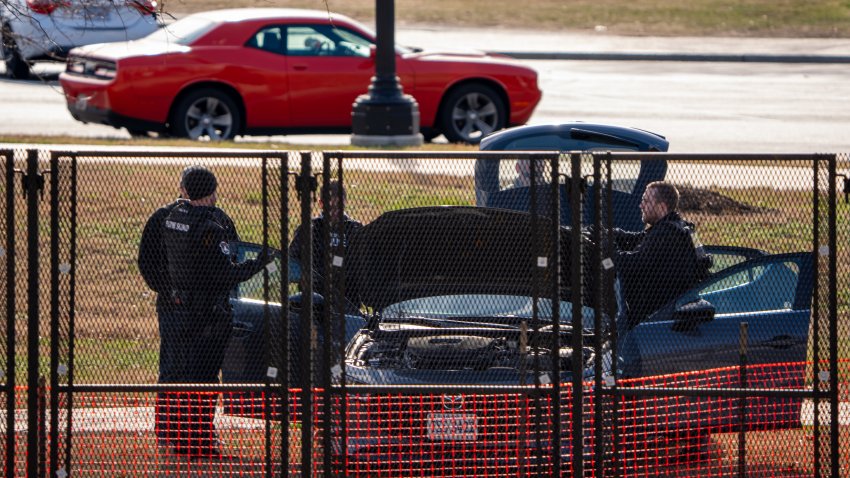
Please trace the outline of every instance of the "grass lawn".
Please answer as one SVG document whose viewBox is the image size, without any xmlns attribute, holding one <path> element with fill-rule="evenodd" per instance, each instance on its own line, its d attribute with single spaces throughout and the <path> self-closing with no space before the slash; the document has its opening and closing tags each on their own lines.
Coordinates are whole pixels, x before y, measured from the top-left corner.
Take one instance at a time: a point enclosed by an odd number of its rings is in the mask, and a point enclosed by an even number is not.
<svg viewBox="0 0 850 478">
<path fill-rule="evenodd" d="M 414 0 L 395 0 L 396 19 L 400 23 L 434 24 L 449 27 L 506 27 L 548 30 L 586 30 L 631 35 L 699 35 L 790 37 L 846 37 L 850 32 L 850 4 L 835 0 L 814 0 L 806 2 L 790 0 L 693 0 L 686 2 L 674 0 L 643 0 L 639 2 L 620 0 L 537 0 L 527 8 L 509 0 L 432 0 L 425 2 Z M 180 13 L 235 7 L 295 7 L 334 11 L 348 15 L 368 23 L 374 20 L 375 0 L 216 0 L 165 0 L 160 3 L 162 11 Z"/>
</svg>

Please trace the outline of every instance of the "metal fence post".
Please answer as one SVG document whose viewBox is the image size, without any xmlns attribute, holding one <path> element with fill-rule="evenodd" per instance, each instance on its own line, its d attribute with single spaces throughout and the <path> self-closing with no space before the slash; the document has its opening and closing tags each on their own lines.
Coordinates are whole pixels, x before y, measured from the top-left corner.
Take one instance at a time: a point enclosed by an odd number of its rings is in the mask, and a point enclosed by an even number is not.
<svg viewBox="0 0 850 478">
<path fill-rule="evenodd" d="M 537 190 L 540 185 L 536 179 L 539 177 L 537 170 L 539 166 L 536 160 L 529 160 L 529 169 L 531 180 L 529 184 L 530 198 L 529 209 L 530 215 L 531 253 L 534 263 L 531 265 L 533 269 L 532 276 L 532 313 L 530 343 L 538 345 L 540 324 L 539 307 L 541 278 L 541 264 L 537 261 L 541 254 L 541 247 L 539 235 L 539 219 L 541 211 L 541 206 L 538 202 L 538 194 Z M 542 421 L 541 397 L 540 392 L 541 385 L 540 376 L 541 365 L 539 355 L 535 350 L 532 361 L 534 389 L 533 401 L 534 405 L 534 419 L 533 434 L 537 450 L 541 449 L 541 430 L 539 425 Z M 559 449 L 553 448 L 553 463 L 557 463 L 560 453 Z"/>
<path fill-rule="evenodd" d="M 558 154 L 550 161 L 551 167 L 550 212 L 552 240 L 552 252 L 549 259 L 551 266 L 551 312 L 553 328 L 552 373 L 553 378 L 552 391 L 553 397 L 552 401 L 554 408 L 553 419 L 554 423 L 553 440 L 555 452 L 553 463 L 553 467 L 560 476 L 561 462 L 562 429 L 561 396 L 561 376 L 560 351 L 561 347 L 560 334 L 560 284 L 561 267 L 560 260 L 561 255 L 560 198 L 560 158 Z"/>
<path fill-rule="evenodd" d="M 820 369 L 820 346 L 819 342 L 820 328 L 820 269 L 819 264 L 820 232 L 820 196 L 819 187 L 820 161 L 816 156 L 813 161 L 813 170 L 812 209 L 813 213 L 812 222 L 812 251 L 814 264 L 813 271 L 813 293 L 811 318 L 813 318 L 812 327 L 812 347 L 813 365 L 812 369 L 813 437 L 813 448 L 814 478 L 820 478 L 821 474 L 820 451 L 820 425 L 819 421 L 820 389 L 819 373 Z"/>
<path fill-rule="evenodd" d="M 838 341 L 837 282 L 837 227 L 836 204 L 837 198 L 836 183 L 837 179 L 836 170 L 836 155 L 831 155 L 828 159 L 829 177 L 828 189 L 829 193 L 828 218 L 828 244 L 829 250 L 828 263 L 829 286 L 828 290 L 829 312 L 829 362 L 830 374 L 829 378 L 830 402 L 830 446 L 831 478 L 838 478 L 840 473 L 839 406 L 839 396 Z"/>
<path fill-rule="evenodd" d="M 16 382 L 15 359 L 16 340 L 15 327 L 15 309 L 16 301 L 15 296 L 16 286 L 15 261 L 16 257 L 15 232 L 14 182 L 15 172 L 13 151 L 6 151 L 6 176 L 5 180 L 6 192 L 6 223 L 5 227 L 6 237 L 5 247 L 6 261 L 6 355 L 5 386 L 6 397 L 5 474 L 7 478 L 13 477 L 15 473 L 15 441 Z"/>
<path fill-rule="evenodd" d="M 614 290 L 617 281 L 614 271 L 613 257 L 614 251 L 611 231 L 614 226 L 613 221 L 613 203 L 612 156 L 609 151 L 606 155 L 605 198 L 605 233 L 607 248 L 604 252 L 607 259 L 611 260 L 609 269 L 607 267 L 605 290 Z M 621 476 L 621 463 L 619 457 L 619 410 L 621 395 L 613 392 L 611 400 L 611 451 L 613 458 L 614 477 Z M 617 388 L 618 332 L 616 325 L 617 306 L 615 297 L 611 297 L 606 302 L 606 310 L 611 321 L 610 333 L 611 339 L 611 371 L 612 383 L 611 390 L 615 392 Z"/>
<path fill-rule="evenodd" d="M 263 270 L 263 345 L 264 363 L 267 368 L 265 378 L 265 390 L 263 394 L 264 424 L 264 443 L 266 476 L 270 478 L 272 474 L 272 446 L 271 433 L 272 409 L 271 405 L 272 383 L 272 376 L 267 369 L 271 366 L 270 354 L 271 317 L 269 304 L 270 300 L 270 284 L 269 271 L 266 266 Z M 263 253 L 267 253 L 269 242 L 269 188 L 268 157 L 263 157 L 261 161 L 261 190 L 262 222 L 262 237 Z"/>
<path fill-rule="evenodd" d="M 28 150 L 26 175 L 24 177 L 24 187 L 27 203 L 27 257 L 28 309 L 27 332 L 27 425 L 28 429 L 27 440 L 27 476 L 34 477 L 39 475 L 39 390 L 39 313 L 39 215 L 38 206 L 39 194 L 43 186 L 43 179 L 38 170 L 38 150 Z"/>
<path fill-rule="evenodd" d="M 60 228 L 59 219 L 59 163 L 57 155 L 52 154 L 50 161 L 50 299 L 50 330 L 49 411 L 50 418 L 49 427 L 49 451 L 50 463 L 49 472 L 50 476 L 55 476 L 58 468 L 59 448 L 59 343 L 59 301 L 60 297 L 59 282 L 59 232 Z"/>
<path fill-rule="evenodd" d="M 581 153 L 570 154 L 571 164 L 570 187 L 570 201 L 572 217 L 571 252 L 571 265 L 572 337 L 572 391 L 573 395 L 572 408 L 572 475 L 579 477 L 584 475 L 583 458 L 584 449 L 583 412 L 583 394 L 582 321 L 582 283 L 583 275 L 581 270 L 583 249 L 581 239 L 582 197 Z"/>
<path fill-rule="evenodd" d="M 281 159 L 279 179 L 281 191 L 279 215 L 280 225 L 282 278 L 287 279 L 280 281 L 280 296 L 282 305 L 281 318 L 281 348 L 280 352 L 282 373 L 280 394 L 282 423 L 281 438 L 281 451 L 282 471 L 281 476 L 289 476 L 290 472 L 289 460 L 290 438 L 290 426 L 291 420 L 289 403 L 290 399 L 289 389 L 291 377 L 290 364 L 290 316 L 288 300 L 290 276 L 289 259 L 289 196 L 290 192 L 289 185 L 289 154 L 285 154 Z"/>
<path fill-rule="evenodd" d="M 340 340 L 337 355 L 340 361 L 339 394 L 339 403 L 340 409 L 338 431 L 336 438 L 340 444 L 340 449 L 347 450 L 347 425 L 346 416 L 348 401 L 346 385 L 346 372 L 345 349 L 346 325 L 345 310 L 349 303 L 346 297 L 345 262 L 339 265 L 340 273 L 334 275 L 337 288 L 337 293 L 339 298 L 337 302 L 338 308 L 335 312 L 338 322 L 337 336 Z M 337 222 L 338 232 L 338 237 L 344 238 L 336 247 L 338 256 L 342 257 L 347 247 L 345 232 L 345 224 L 344 219 L 346 208 L 346 196 L 343 192 L 345 187 L 343 161 L 342 157 L 335 157 L 338 163 L 338 178 L 340 189 L 338 196 L 340 217 Z M 341 468 L 337 475 L 346 476 L 346 459 L 344 453 L 340 464 Z M 326 440 L 326 458 L 330 463 L 332 446 L 331 440 Z M 330 405 L 328 411 L 328 420 L 330 420 Z M 333 428 L 329 427 L 328 437 Z"/>
<path fill-rule="evenodd" d="M 73 439 L 73 407 L 75 367 L 76 317 L 76 291 L 77 269 L 77 224 L 78 186 L 78 162 L 76 156 L 71 156 L 70 175 L 70 242 L 69 261 L 70 265 L 69 276 L 68 319 L 68 341 L 67 404 L 66 411 L 67 415 L 66 426 L 65 471 L 70 477 L 72 470 L 72 462 L 71 458 Z"/>
<path fill-rule="evenodd" d="M 592 264 L 593 283 L 594 333 L 595 338 L 594 343 L 594 393 L 595 397 L 594 418 L 594 436 L 595 440 L 594 455 L 594 468 L 597 476 L 604 477 L 604 419 L 603 410 L 604 398 L 602 377 L 603 369 L 602 365 L 603 333 L 602 327 L 603 297 L 602 249 L 600 240 L 602 225 L 602 195 L 601 160 L 597 155 L 593 155 L 593 181 L 592 212 L 594 217 L 592 242 L 593 246 L 591 258 Z"/>
<path fill-rule="evenodd" d="M 332 476 L 330 455 L 331 449 L 330 430 L 331 408 L 330 391 L 331 383 L 332 349 L 333 343 L 331 321 L 333 305 L 337 298 L 333 292 L 333 278 L 337 275 L 332 272 L 331 257 L 333 253 L 331 246 L 331 230 L 332 224 L 330 206 L 330 193 L 331 171 L 330 158 L 323 155 L 322 182 L 321 194 L 322 214 L 326 221 L 322 231 L 321 239 L 323 247 L 322 263 L 323 277 L 319 278 L 323 282 L 324 304 L 322 311 L 322 333 L 324 340 L 322 351 L 323 364 L 322 377 L 323 384 L 321 402 L 323 413 L 323 435 L 322 439 L 323 447 L 323 475 L 328 478 Z M 343 196 L 341 183 L 337 197 Z"/>
<path fill-rule="evenodd" d="M 300 320 L 301 324 L 300 330 L 307 340 L 302 340 L 301 361 L 300 368 L 302 372 L 302 392 L 301 407 L 302 411 L 301 446 L 301 476 L 312 476 L 313 421 L 312 398 L 313 365 L 312 361 L 315 332 L 313 324 L 313 236 L 311 210 L 312 203 L 311 199 L 315 186 L 315 179 L 312 175 L 312 159 L 310 151 L 302 151 L 301 156 L 301 173 L 299 179 L 299 196 L 301 204 L 301 226 L 304 232 L 303 237 L 304 242 L 301 246 L 301 274 L 302 296 Z"/>
</svg>

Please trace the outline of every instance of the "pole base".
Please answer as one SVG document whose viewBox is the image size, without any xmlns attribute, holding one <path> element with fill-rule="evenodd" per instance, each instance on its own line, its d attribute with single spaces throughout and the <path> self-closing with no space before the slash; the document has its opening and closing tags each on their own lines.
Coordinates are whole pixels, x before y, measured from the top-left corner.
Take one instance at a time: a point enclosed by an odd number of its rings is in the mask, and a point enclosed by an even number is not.
<svg viewBox="0 0 850 478">
<path fill-rule="evenodd" d="M 352 115 L 352 135 L 351 144 L 359 146 L 417 146 L 422 144 L 424 140 L 419 131 L 419 112 L 418 105 L 413 97 L 399 94 L 387 97 L 374 94 L 368 94 L 358 97 L 353 106 Z"/>
<path fill-rule="evenodd" d="M 351 134 L 351 145 L 368 147 L 377 146 L 398 146 L 402 147 L 413 146 L 421 146 L 425 140 L 420 132 L 415 134 L 401 135 L 377 135 Z"/>
</svg>

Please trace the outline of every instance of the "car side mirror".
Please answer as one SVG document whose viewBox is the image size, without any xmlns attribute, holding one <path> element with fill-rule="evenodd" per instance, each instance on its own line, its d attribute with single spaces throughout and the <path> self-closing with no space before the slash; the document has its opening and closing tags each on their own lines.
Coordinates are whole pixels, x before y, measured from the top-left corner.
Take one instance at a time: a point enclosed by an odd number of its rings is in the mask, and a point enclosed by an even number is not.
<svg viewBox="0 0 850 478">
<path fill-rule="evenodd" d="M 673 321 L 672 330 L 678 332 L 684 332 L 691 331 L 697 328 L 699 324 L 713 320 L 716 312 L 715 307 L 709 302 L 703 299 L 699 299 L 677 306 L 673 313 Z"/>
</svg>

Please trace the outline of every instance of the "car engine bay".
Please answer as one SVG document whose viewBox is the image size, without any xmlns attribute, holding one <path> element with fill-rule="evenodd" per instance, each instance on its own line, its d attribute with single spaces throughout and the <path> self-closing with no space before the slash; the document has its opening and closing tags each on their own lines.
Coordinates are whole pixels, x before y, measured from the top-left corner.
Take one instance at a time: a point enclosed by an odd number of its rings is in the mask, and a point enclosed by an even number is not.
<svg viewBox="0 0 850 478">
<path fill-rule="evenodd" d="M 549 330 L 528 331 L 496 329 L 415 329 L 362 331 L 349 345 L 346 364 L 360 367 L 380 369 L 413 370 L 460 370 L 483 371 L 495 369 L 548 372 L 554 370 L 552 353 L 555 335 Z M 571 329 L 567 327 L 560 335 L 559 354 L 559 368 L 563 371 L 572 370 L 573 350 L 571 343 Z M 581 355 L 583 368 L 591 367 L 593 361 L 592 336 L 585 330 Z"/>
</svg>

